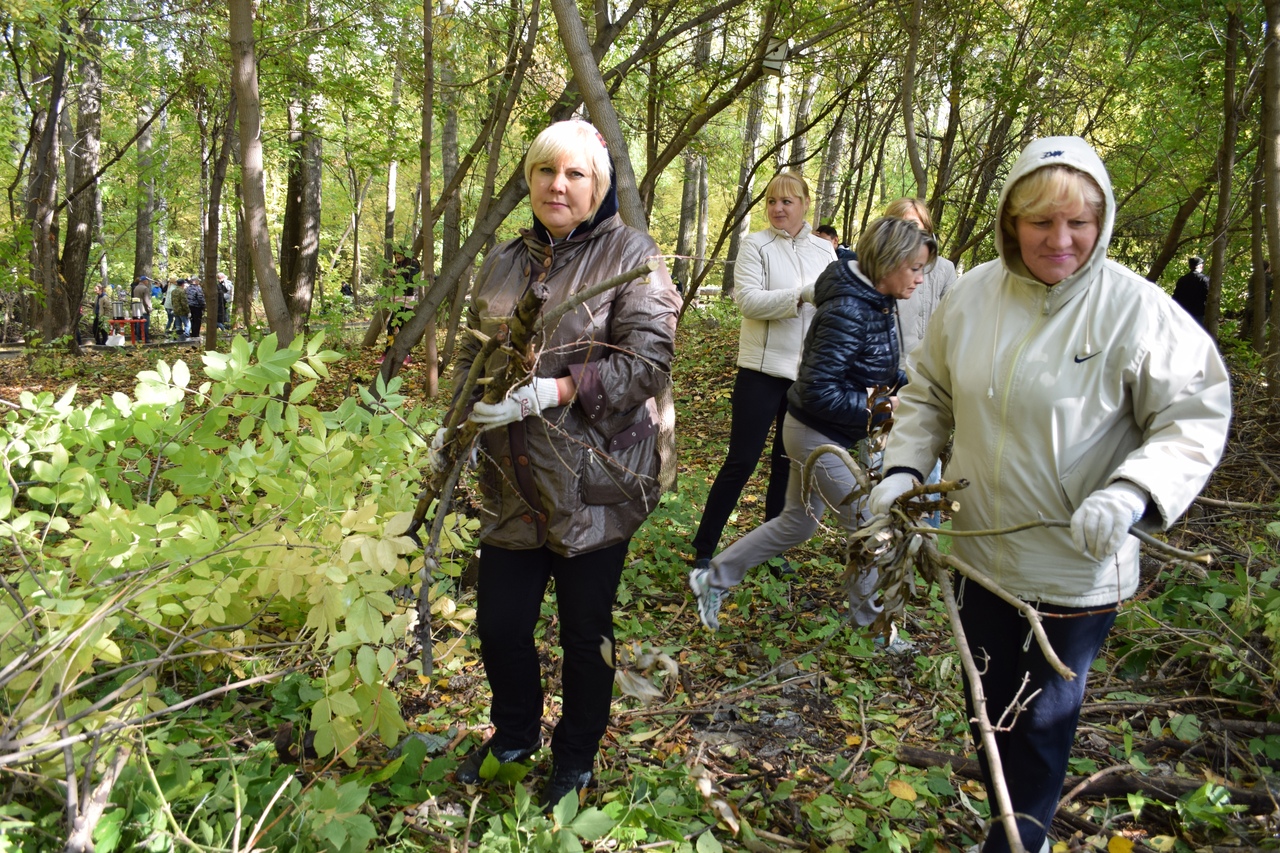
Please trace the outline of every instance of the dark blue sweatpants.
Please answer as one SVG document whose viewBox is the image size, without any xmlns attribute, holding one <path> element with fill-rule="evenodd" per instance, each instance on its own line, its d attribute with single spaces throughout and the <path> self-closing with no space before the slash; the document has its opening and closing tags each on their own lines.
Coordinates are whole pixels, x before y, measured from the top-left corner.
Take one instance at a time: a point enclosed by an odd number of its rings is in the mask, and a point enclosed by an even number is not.
<svg viewBox="0 0 1280 853">
<path fill-rule="evenodd" d="M 990 720 L 995 725 L 1022 687 L 1021 700 L 1040 691 L 1014 719 L 1011 711 L 996 739 L 1023 846 L 1034 853 L 1042 847 L 1059 800 L 1085 690 L 1087 674 L 1115 620 L 1114 607 L 1073 608 L 1042 604 L 1038 606 L 1049 641 L 1060 659 L 1077 674 L 1070 682 L 1058 675 L 1045 660 L 1025 620 L 1017 610 L 977 584 L 961 580 L 957 592 L 962 625 L 980 672 Z M 971 722 L 971 732 L 976 744 L 993 817 L 999 812 L 978 725 Z M 1002 825 L 993 821 L 982 853 L 1005 853 L 1010 847 Z M 966 707 L 972 720 L 975 714 L 969 682 L 965 681 Z"/>
</svg>

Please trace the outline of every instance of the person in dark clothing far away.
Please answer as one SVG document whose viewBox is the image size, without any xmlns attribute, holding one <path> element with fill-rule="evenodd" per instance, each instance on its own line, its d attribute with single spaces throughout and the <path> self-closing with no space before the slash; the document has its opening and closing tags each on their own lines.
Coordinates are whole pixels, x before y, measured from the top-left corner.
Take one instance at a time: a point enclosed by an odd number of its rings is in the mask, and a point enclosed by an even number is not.
<svg viewBox="0 0 1280 853">
<path fill-rule="evenodd" d="M 841 244 L 838 232 L 832 225 L 826 224 L 821 224 L 814 229 L 814 235 L 827 239 L 831 243 L 836 253 L 838 260 L 848 261 L 851 260 L 857 260 L 857 255 L 855 251 Z"/>
<path fill-rule="evenodd" d="M 201 326 L 206 302 L 200 279 L 192 278 L 188 283 L 186 290 L 190 316 L 190 337 L 196 338 L 200 337 Z"/>
<path fill-rule="evenodd" d="M 421 266 L 417 259 L 407 254 L 402 246 L 393 250 L 392 289 L 393 304 L 388 308 L 387 331 L 387 343 L 383 353 L 377 361 L 380 365 L 392 346 L 396 335 L 407 319 L 416 295 L 416 281 L 421 272 Z M 412 359 L 406 354 L 404 364 L 408 365 Z"/>
<path fill-rule="evenodd" d="M 1172 298 L 1203 327 L 1205 323 L 1205 314 L 1209 283 L 1209 279 L 1203 272 L 1204 260 L 1197 256 L 1191 256 L 1188 260 L 1190 270 L 1176 281 Z"/>
</svg>

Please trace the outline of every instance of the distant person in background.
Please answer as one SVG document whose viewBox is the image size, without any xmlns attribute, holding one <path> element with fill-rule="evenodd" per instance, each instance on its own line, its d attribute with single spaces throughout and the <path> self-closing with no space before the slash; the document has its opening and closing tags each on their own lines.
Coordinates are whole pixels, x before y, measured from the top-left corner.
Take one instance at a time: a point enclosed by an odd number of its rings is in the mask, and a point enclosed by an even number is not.
<svg viewBox="0 0 1280 853">
<path fill-rule="evenodd" d="M 168 298 L 175 333 L 179 339 L 188 338 L 190 318 L 190 312 L 186 287 L 187 279 L 180 279 L 169 289 Z"/>
<path fill-rule="evenodd" d="M 838 232 L 832 225 L 826 224 L 822 224 L 814 229 L 814 234 L 828 240 L 832 245 L 838 260 L 857 260 L 857 256 L 856 252 L 843 245 L 840 240 Z"/>
<path fill-rule="evenodd" d="M 219 330 L 229 330 L 229 320 L 228 313 L 231 296 L 231 285 L 225 274 L 217 273 L 217 294 L 218 298 L 217 321 Z"/>
<path fill-rule="evenodd" d="M 105 345 L 107 333 L 102 323 L 102 316 L 106 311 L 106 304 L 107 298 L 103 284 L 96 284 L 94 290 L 93 313 L 93 332 L 94 342 L 98 345 Z"/>
<path fill-rule="evenodd" d="M 1204 260 L 1196 255 L 1188 259 L 1190 270 L 1176 281 L 1172 298 L 1204 328 L 1205 322 L 1205 315 L 1209 283 L 1209 279 L 1203 272 Z"/>
<path fill-rule="evenodd" d="M 808 186 L 797 172 L 781 172 L 771 180 L 764 193 L 769 226 L 746 237 L 734 262 L 733 297 L 742 315 L 737 372 L 731 399 L 732 410 L 727 454 L 708 495 L 705 510 L 693 540 L 694 571 L 709 568 L 725 526 L 758 463 L 772 424 L 775 433 L 765 503 L 766 522 L 780 514 L 786 501 L 790 462 L 784 449 L 783 422 L 787 407 L 787 394 L 799 370 L 803 343 L 813 312 L 814 284 L 819 276 L 836 257 L 829 239 L 815 235 L 806 221 L 810 197 Z"/>
<path fill-rule="evenodd" d="M 150 277 L 142 274 L 133 289 L 132 298 L 141 304 L 141 318 L 145 321 L 141 324 L 141 343 L 148 343 L 150 339 L 150 318 L 152 307 L 152 290 Z"/>
<path fill-rule="evenodd" d="M 190 329 L 189 336 L 199 338 L 205 306 L 205 299 L 200 280 L 196 278 L 191 278 L 188 283 L 186 291 L 190 314 Z"/>
</svg>

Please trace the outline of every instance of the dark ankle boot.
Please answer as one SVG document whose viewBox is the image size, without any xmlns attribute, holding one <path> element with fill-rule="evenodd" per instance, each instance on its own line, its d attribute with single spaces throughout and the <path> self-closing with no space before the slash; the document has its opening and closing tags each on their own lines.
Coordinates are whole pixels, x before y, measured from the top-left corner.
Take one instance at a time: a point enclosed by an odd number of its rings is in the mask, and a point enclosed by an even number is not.
<svg viewBox="0 0 1280 853">
<path fill-rule="evenodd" d="M 522 748 L 493 748 L 496 735 L 470 751 L 455 770 L 454 777 L 457 782 L 469 785 L 475 785 L 481 783 L 480 769 L 487 756 L 492 752 L 496 759 L 502 764 L 522 761 L 530 757 L 541 748 L 541 739 L 531 746 Z"/>
<path fill-rule="evenodd" d="M 544 813 L 550 813 L 568 793 L 579 795 L 582 790 L 590 786 L 592 781 L 592 770 L 573 768 L 560 765 L 553 760 L 552 770 L 545 782 L 539 800 L 540 806 Z"/>
</svg>

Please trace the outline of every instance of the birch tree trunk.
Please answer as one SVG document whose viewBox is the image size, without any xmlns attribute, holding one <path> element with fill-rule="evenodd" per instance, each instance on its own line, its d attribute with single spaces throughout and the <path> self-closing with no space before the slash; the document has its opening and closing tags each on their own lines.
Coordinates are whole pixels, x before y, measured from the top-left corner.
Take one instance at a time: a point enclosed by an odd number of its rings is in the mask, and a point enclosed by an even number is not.
<svg viewBox="0 0 1280 853">
<path fill-rule="evenodd" d="M 230 18 L 229 33 L 233 59 L 233 86 L 238 100 L 243 189 L 245 198 L 245 216 L 254 271 L 261 292 L 269 328 L 277 335 L 279 347 L 288 346 L 295 334 L 292 318 L 280 287 L 267 226 L 260 111 L 251 0 L 229 0 Z"/>
<path fill-rule="evenodd" d="M 675 258 L 671 270 L 672 280 L 683 289 L 692 281 L 691 271 L 693 267 L 690 256 L 694 255 L 698 214 L 698 184 L 700 173 L 698 157 L 691 147 L 684 152 L 684 163 L 680 218 Z"/>
</svg>

